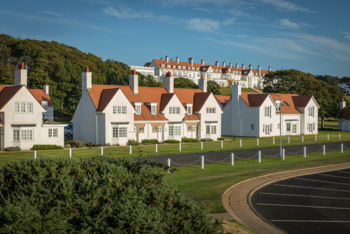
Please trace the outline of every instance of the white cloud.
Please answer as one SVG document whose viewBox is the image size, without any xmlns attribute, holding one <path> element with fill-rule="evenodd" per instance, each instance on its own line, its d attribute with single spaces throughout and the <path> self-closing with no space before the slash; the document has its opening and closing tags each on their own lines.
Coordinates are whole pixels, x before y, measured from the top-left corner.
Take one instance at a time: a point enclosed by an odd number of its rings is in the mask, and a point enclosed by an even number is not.
<svg viewBox="0 0 350 234">
<path fill-rule="evenodd" d="M 348 40 L 350 40 L 350 32 L 339 32 L 344 35 L 344 39 L 345 38 Z"/>
<path fill-rule="evenodd" d="M 192 18 L 192 19 L 187 20 L 187 28 L 193 30 L 201 32 L 212 32 L 220 29 L 220 23 L 221 22 L 209 19 Z"/>
<path fill-rule="evenodd" d="M 149 14 L 144 13 L 136 12 L 133 10 L 128 8 L 120 7 L 117 9 L 112 7 L 108 7 L 102 10 L 107 14 L 114 16 L 118 18 L 125 18 L 123 19 L 132 18 L 152 18 L 154 17 L 153 14 L 147 13 Z"/>
<path fill-rule="evenodd" d="M 292 22 L 285 18 L 284 19 L 280 19 L 278 22 L 280 26 L 288 28 L 292 28 L 294 29 L 299 28 L 299 25 L 296 23 Z"/>
<path fill-rule="evenodd" d="M 62 15 L 56 12 L 50 11 L 41 11 L 41 13 L 42 13 L 53 16 L 59 17 L 63 16 Z"/>
<path fill-rule="evenodd" d="M 315 12 L 308 9 L 298 6 L 295 4 L 285 0 L 257 0 L 260 2 L 264 4 L 272 5 L 273 6 L 280 10 L 285 11 L 293 11 L 306 12 L 310 12 L 314 13 Z"/>
</svg>

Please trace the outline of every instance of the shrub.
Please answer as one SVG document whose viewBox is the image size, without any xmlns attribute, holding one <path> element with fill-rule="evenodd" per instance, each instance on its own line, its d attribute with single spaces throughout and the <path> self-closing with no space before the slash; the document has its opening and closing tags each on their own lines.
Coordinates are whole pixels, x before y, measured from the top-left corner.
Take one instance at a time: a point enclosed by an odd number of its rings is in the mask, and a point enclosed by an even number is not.
<svg viewBox="0 0 350 234">
<path fill-rule="evenodd" d="M 66 143 L 64 144 L 64 148 L 71 148 L 71 145 Z"/>
<path fill-rule="evenodd" d="M 156 139 L 144 139 L 143 141 L 142 139 L 142 144 L 159 144 L 159 141 Z"/>
<path fill-rule="evenodd" d="M 134 140 L 128 140 L 127 145 L 130 145 L 135 146 L 139 145 L 139 142 L 138 142 Z"/>
<path fill-rule="evenodd" d="M 199 142 L 199 140 L 194 138 L 182 138 L 182 142 Z"/>
<path fill-rule="evenodd" d="M 30 149 L 33 150 L 44 150 L 59 149 L 63 149 L 63 147 L 62 146 L 54 145 L 35 145 Z"/>
<path fill-rule="evenodd" d="M 165 140 L 164 143 L 180 143 L 180 141 L 176 140 Z"/>
<path fill-rule="evenodd" d="M 200 140 L 203 142 L 209 142 L 214 140 L 210 138 L 209 138 L 204 138 Z"/>
<path fill-rule="evenodd" d="M 219 137 L 221 138 L 217 138 L 217 140 L 225 140 L 225 138 Z"/>
<path fill-rule="evenodd" d="M 86 146 L 86 144 L 80 141 L 76 140 L 71 140 L 73 141 L 69 141 L 65 142 L 65 144 L 69 144 L 72 148 L 81 148 Z"/>
<path fill-rule="evenodd" d="M 92 147 L 97 147 L 104 146 L 104 144 L 100 144 L 92 143 L 91 142 L 84 145 L 91 148 Z"/>
<path fill-rule="evenodd" d="M 6 151 L 21 151 L 21 148 L 17 146 L 13 147 L 7 147 L 3 149 Z"/>
<path fill-rule="evenodd" d="M 126 159 L 117 159 L 109 157 L 92 157 L 83 159 L 52 159 L 17 161 L 3 166 L 3 171 L 0 175 L 0 189 L 1 193 L 0 206 L 0 233 L 7 233 L 15 232 L 24 233 L 136 233 L 216 233 L 221 230 L 221 221 L 215 220 L 208 216 L 207 210 L 199 206 L 192 201 L 183 197 L 175 187 L 166 183 L 160 173 L 150 169 L 145 163 Z"/>
</svg>

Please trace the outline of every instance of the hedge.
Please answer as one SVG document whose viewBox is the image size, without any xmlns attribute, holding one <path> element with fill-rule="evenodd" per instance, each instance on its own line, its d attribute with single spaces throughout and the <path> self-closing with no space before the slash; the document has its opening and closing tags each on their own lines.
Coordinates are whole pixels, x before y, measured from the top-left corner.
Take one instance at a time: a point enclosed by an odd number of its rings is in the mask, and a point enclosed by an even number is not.
<svg viewBox="0 0 350 234">
<path fill-rule="evenodd" d="M 164 143 L 180 143 L 180 141 L 176 140 L 165 140 Z"/>
<path fill-rule="evenodd" d="M 199 140 L 194 138 L 182 138 L 182 142 L 199 142 Z"/>
<path fill-rule="evenodd" d="M 30 149 L 33 150 L 44 150 L 59 149 L 63 149 L 63 147 L 62 146 L 54 145 L 35 145 Z"/>
<path fill-rule="evenodd" d="M 4 148 L 4 151 L 21 151 L 21 148 L 19 146 L 15 146 L 13 147 L 8 147 Z"/>
<path fill-rule="evenodd" d="M 142 139 L 142 144 L 159 144 L 159 141 L 156 139 L 144 139 L 143 141 Z"/>
</svg>

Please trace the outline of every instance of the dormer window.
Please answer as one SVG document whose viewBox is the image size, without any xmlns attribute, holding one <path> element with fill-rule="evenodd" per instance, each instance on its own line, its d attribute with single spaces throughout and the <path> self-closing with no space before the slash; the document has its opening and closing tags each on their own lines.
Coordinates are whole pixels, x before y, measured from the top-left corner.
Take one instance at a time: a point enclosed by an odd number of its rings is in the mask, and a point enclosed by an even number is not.
<svg viewBox="0 0 350 234">
<path fill-rule="evenodd" d="M 169 114 L 180 114 L 180 107 L 169 107 Z"/>
<path fill-rule="evenodd" d="M 187 115 L 192 115 L 192 104 L 188 104 L 186 105 L 187 109 Z"/>
<path fill-rule="evenodd" d="M 141 103 L 135 103 L 135 107 L 136 115 L 141 115 Z"/>
<path fill-rule="evenodd" d="M 43 107 L 47 110 L 48 106 L 48 102 L 46 101 L 42 101 L 41 103 Z"/>
<path fill-rule="evenodd" d="M 157 103 L 151 103 L 151 114 L 153 115 L 157 115 Z"/>
</svg>

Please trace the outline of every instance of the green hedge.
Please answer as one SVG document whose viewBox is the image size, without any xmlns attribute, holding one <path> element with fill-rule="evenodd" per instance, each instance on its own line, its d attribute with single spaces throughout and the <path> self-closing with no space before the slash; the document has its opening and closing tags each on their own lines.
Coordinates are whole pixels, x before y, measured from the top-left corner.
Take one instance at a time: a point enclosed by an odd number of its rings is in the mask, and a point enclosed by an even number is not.
<svg viewBox="0 0 350 234">
<path fill-rule="evenodd" d="M 63 149 L 63 147 L 62 146 L 54 145 L 35 145 L 30 149 L 33 150 L 44 150 L 59 149 Z"/>
<path fill-rule="evenodd" d="M 86 146 L 87 145 L 83 142 L 76 140 L 73 141 L 72 139 L 71 141 L 68 141 L 64 143 L 68 146 L 69 145 L 71 146 L 69 147 L 76 148 L 81 148 Z"/>
<path fill-rule="evenodd" d="M 144 139 L 143 141 L 142 139 L 142 144 L 159 144 L 159 141 L 156 139 Z"/>
<path fill-rule="evenodd" d="M 209 138 L 204 138 L 200 140 L 203 142 L 209 142 L 214 140 L 210 138 Z"/>
<path fill-rule="evenodd" d="M 4 166 L 0 175 L 0 233 L 216 233 L 221 230 L 221 221 L 215 220 L 208 216 L 207 210 L 182 196 L 180 192 L 172 185 L 167 184 L 163 179 L 163 175 L 150 169 L 150 165 L 137 161 L 107 157 L 93 157 L 82 159 L 52 159 L 17 161 Z"/>
<path fill-rule="evenodd" d="M 140 144 L 140 143 L 134 140 L 128 140 L 127 145 L 129 145 L 136 146 Z"/>
<path fill-rule="evenodd" d="M 180 141 L 176 140 L 165 140 L 164 143 L 180 143 Z"/>
<path fill-rule="evenodd" d="M 17 146 L 13 147 L 8 147 L 4 148 L 4 151 L 21 151 L 21 148 Z"/>
<path fill-rule="evenodd" d="M 199 140 L 194 138 L 182 138 L 182 142 L 199 142 Z"/>
</svg>

